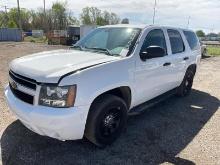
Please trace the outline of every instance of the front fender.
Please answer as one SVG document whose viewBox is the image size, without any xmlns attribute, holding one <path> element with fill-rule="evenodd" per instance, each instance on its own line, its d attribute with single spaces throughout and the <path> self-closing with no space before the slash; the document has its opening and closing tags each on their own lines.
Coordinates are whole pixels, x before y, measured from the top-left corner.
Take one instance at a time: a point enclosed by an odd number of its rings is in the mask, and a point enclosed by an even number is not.
<svg viewBox="0 0 220 165">
<path fill-rule="evenodd" d="M 122 86 L 126 86 L 130 87 L 132 94 L 134 91 L 133 86 L 134 79 L 134 75 L 135 63 L 133 59 L 128 57 L 127 58 L 123 58 L 116 61 L 111 62 L 92 67 L 75 74 L 67 76 L 61 81 L 59 85 L 65 85 L 76 84 L 77 86 L 77 92 L 76 97 L 75 106 L 90 105 L 96 97 L 112 89 L 114 89 Z"/>
</svg>

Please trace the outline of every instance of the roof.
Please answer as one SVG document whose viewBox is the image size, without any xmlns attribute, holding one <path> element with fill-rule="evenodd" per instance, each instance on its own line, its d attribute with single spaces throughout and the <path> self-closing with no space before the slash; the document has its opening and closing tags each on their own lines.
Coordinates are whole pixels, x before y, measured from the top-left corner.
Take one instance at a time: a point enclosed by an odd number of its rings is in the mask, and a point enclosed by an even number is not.
<svg viewBox="0 0 220 165">
<path fill-rule="evenodd" d="M 109 25 L 98 27 L 101 28 L 111 28 L 109 27 L 114 28 L 114 27 L 117 28 L 122 27 L 133 28 L 137 28 L 144 29 L 148 27 L 153 27 L 157 28 L 159 27 L 164 28 L 177 29 L 182 30 L 193 31 L 189 29 L 187 29 L 176 27 L 166 26 L 158 25 L 154 25 L 140 24 L 135 24 L 137 25 L 133 24 L 117 24 L 115 25 Z"/>
<path fill-rule="evenodd" d="M 115 25 L 109 25 L 98 27 L 101 28 L 107 28 L 111 27 L 114 28 L 115 27 L 116 28 L 121 27 L 134 28 L 138 28 L 143 29 L 147 27 L 148 26 L 150 25 L 136 24 L 138 25 L 132 24 L 117 24 Z"/>
</svg>

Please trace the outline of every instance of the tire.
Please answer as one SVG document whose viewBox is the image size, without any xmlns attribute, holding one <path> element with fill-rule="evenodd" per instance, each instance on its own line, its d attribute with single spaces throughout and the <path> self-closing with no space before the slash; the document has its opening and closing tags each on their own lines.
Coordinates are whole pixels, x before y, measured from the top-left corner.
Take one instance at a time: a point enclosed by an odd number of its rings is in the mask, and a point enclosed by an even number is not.
<svg viewBox="0 0 220 165">
<path fill-rule="evenodd" d="M 207 55 L 207 49 L 205 48 L 202 53 L 202 57 L 206 57 Z"/>
<path fill-rule="evenodd" d="M 177 96 L 183 97 L 187 96 L 191 93 L 192 85 L 193 85 L 193 81 L 195 73 L 192 69 L 188 69 L 186 72 L 186 73 L 183 80 L 181 84 L 177 89 Z"/>
<path fill-rule="evenodd" d="M 125 102 L 120 98 L 116 96 L 112 95 L 102 95 L 93 103 L 90 109 L 88 116 L 84 136 L 90 141 L 99 147 L 106 147 L 104 146 L 109 145 L 112 143 L 118 138 L 125 127 L 127 122 L 127 107 Z"/>
</svg>

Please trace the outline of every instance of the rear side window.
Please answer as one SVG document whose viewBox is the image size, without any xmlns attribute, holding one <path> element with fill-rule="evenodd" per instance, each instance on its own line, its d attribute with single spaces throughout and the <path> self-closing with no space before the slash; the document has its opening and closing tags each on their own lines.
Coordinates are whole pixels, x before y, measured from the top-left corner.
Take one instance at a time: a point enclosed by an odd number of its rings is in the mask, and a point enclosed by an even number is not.
<svg viewBox="0 0 220 165">
<path fill-rule="evenodd" d="M 168 33 L 170 41 L 171 46 L 172 54 L 176 54 L 179 53 L 184 52 L 185 48 L 183 40 L 180 34 L 177 30 L 174 30 L 168 29 Z"/>
<path fill-rule="evenodd" d="M 190 31 L 184 31 L 184 34 L 187 40 L 189 45 L 192 50 L 196 50 L 198 48 L 199 42 L 197 37 L 195 33 Z"/>
</svg>

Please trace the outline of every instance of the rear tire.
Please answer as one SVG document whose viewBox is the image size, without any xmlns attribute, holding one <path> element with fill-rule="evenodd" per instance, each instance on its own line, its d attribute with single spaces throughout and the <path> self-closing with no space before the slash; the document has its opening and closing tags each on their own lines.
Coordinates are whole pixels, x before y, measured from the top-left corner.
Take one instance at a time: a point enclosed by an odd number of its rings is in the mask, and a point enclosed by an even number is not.
<svg viewBox="0 0 220 165">
<path fill-rule="evenodd" d="M 85 134 L 84 134 L 87 139 L 96 145 L 100 147 L 104 147 L 114 142 L 120 135 L 122 131 L 125 127 L 127 122 L 127 106 L 125 102 L 120 98 L 116 96 L 107 94 L 108 95 L 103 95 L 98 98 L 92 105 L 89 112 L 85 130 Z"/>
<path fill-rule="evenodd" d="M 177 96 L 183 97 L 188 96 L 191 92 L 192 87 L 195 73 L 192 69 L 188 69 L 186 72 L 186 73 L 182 82 L 180 86 L 178 87 L 177 92 Z"/>
<path fill-rule="evenodd" d="M 207 49 L 205 48 L 202 53 L 202 57 L 206 57 L 207 55 Z"/>
</svg>

